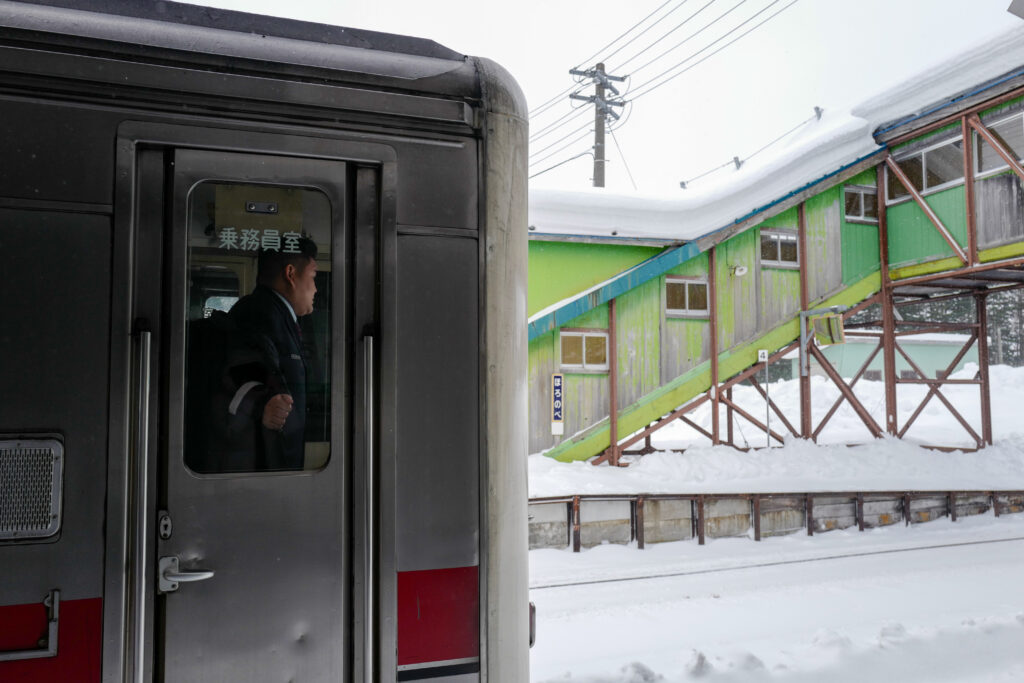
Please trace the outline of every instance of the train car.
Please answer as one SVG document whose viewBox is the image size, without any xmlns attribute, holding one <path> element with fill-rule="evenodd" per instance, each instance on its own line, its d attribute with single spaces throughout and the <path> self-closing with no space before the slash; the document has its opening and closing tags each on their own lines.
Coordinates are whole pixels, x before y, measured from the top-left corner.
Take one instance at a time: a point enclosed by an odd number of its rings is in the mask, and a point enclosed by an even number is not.
<svg viewBox="0 0 1024 683">
<path fill-rule="evenodd" d="M 485 59 L 466 57 L 431 41 L 165 2 L 132 3 L 109 0 L 0 1 L 0 289 L 6 318 L 0 336 L 0 680 L 33 682 L 358 681 L 528 681 L 529 612 L 526 577 L 526 113 L 521 91 L 505 70 Z M 205 397 L 227 381 L 216 370 L 240 333 L 230 312 L 263 282 L 257 266 L 262 253 L 293 253 L 307 239 L 316 249 L 294 272 L 317 265 L 312 313 L 298 317 L 300 353 L 281 354 L 305 379 L 284 389 L 305 416 L 292 466 L 257 457 L 220 458 L 194 443 L 196 415 L 221 415 Z M 273 429 L 246 421 L 244 384 L 226 407 L 257 438 L 275 439 Z"/>
</svg>

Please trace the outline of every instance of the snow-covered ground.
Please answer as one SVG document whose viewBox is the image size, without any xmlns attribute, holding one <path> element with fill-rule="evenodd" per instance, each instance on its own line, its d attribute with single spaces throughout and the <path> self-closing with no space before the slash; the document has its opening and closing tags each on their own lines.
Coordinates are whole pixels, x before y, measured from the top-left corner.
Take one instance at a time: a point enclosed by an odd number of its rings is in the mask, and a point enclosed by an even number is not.
<svg viewBox="0 0 1024 683">
<path fill-rule="evenodd" d="M 709 539 L 705 547 L 690 541 L 636 547 L 605 545 L 575 554 L 567 550 L 537 550 L 530 552 L 531 598 L 538 608 L 538 641 L 530 656 L 533 682 L 636 683 L 651 681 L 882 681 L 1024 681 L 1024 515 L 988 515 L 914 525 L 768 538 L 759 543 L 746 539 Z M 539 455 L 530 457 L 530 496 L 588 493 L 788 491 L 1024 488 L 1024 369 L 991 367 L 994 446 L 977 453 L 946 453 L 923 449 L 911 442 L 886 439 L 851 448 L 838 443 L 868 440 L 860 420 L 844 406 L 826 440 L 838 445 L 817 447 L 793 439 L 780 447 L 743 453 L 724 447 L 692 446 L 685 454 L 661 453 L 642 457 L 623 469 L 559 463 Z M 925 443 L 970 443 L 962 429 L 935 398 L 909 435 Z M 977 387 L 956 385 L 942 390 L 976 429 L 980 429 Z M 860 381 L 856 391 L 877 420 L 881 420 L 881 383 Z M 653 443 L 670 448 L 699 443 L 702 438 L 680 425 Z M 816 381 L 813 393 L 817 417 L 831 406 L 830 383 Z M 912 394 L 925 389 L 903 385 L 899 392 L 901 422 L 917 406 Z M 773 401 L 795 401 L 796 382 L 778 382 L 770 386 Z M 753 412 L 760 398 L 737 389 L 733 396 Z M 751 446 L 765 435 L 745 427 Z M 697 414 L 697 421 L 708 425 L 709 413 Z"/>
</svg>

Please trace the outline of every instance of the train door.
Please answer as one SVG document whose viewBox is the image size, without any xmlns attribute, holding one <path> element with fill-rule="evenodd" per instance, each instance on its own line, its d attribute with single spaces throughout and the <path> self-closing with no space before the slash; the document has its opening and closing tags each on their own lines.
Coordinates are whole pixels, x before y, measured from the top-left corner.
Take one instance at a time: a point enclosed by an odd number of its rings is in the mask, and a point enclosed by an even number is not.
<svg viewBox="0 0 1024 683">
<path fill-rule="evenodd" d="M 372 308 L 358 303 L 374 297 L 356 286 L 355 268 L 372 268 L 372 257 L 356 263 L 357 245 L 351 218 L 353 197 L 362 193 L 375 202 L 356 170 L 343 162 L 268 155 L 175 149 L 139 161 L 138 240 L 134 282 L 136 328 L 152 327 L 150 424 L 142 426 L 153 451 L 152 500 L 136 494 L 136 515 L 149 516 L 140 528 L 153 530 L 148 561 L 141 563 L 150 579 L 135 578 L 136 587 L 143 586 L 152 613 L 128 629 L 141 629 L 138 664 L 166 683 L 184 681 L 320 680 L 350 669 L 362 628 L 352 601 L 368 602 L 350 562 L 353 553 L 350 484 L 353 448 L 367 449 L 360 425 L 369 424 L 372 401 L 353 401 L 354 386 L 369 384 L 373 373 L 365 343 L 356 344 L 353 329 L 372 325 Z M 267 287 L 257 254 L 271 252 L 305 272 L 303 249 L 315 252 L 315 299 L 308 315 Z M 277 394 L 288 394 L 294 412 L 280 428 L 268 427 L 260 407 Z M 240 326 L 237 317 L 224 312 L 247 305 L 252 326 Z M 163 206 L 160 234 L 145 223 Z M 148 271 L 144 264 L 159 252 L 161 262 Z M 147 180 L 147 164 L 164 169 Z M 362 272 L 360 281 L 374 283 L 372 273 Z"/>
</svg>

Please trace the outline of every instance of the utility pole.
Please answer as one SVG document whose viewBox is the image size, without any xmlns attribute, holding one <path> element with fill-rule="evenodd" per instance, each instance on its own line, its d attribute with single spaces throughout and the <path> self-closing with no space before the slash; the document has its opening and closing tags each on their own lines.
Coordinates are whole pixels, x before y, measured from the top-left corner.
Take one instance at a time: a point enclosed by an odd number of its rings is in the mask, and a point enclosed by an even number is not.
<svg viewBox="0 0 1024 683">
<path fill-rule="evenodd" d="M 571 69 L 570 74 L 593 79 L 595 86 L 595 96 L 586 97 L 574 93 L 570 95 L 571 99 L 584 101 L 595 105 L 595 133 L 594 156 L 593 187 L 605 187 L 605 127 L 606 119 L 610 116 L 617 120 L 621 117 L 611 108 L 624 106 L 625 102 L 621 100 L 619 92 L 612 83 L 626 81 L 625 77 L 611 76 L 605 73 L 605 67 L 604 63 L 597 63 L 595 68 L 584 71 Z M 617 99 L 608 99 L 606 95 L 607 91 L 611 91 Z"/>
</svg>

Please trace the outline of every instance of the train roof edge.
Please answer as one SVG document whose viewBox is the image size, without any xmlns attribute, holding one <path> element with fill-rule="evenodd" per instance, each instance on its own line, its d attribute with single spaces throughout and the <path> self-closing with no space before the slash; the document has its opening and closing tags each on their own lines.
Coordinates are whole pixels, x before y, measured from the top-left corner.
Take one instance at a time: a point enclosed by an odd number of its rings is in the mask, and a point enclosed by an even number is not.
<svg viewBox="0 0 1024 683">
<path fill-rule="evenodd" d="M 261 70 L 276 71 L 293 77 L 322 78 L 342 80 L 452 97 L 479 98 L 481 84 L 475 60 L 431 40 L 166 1 L 136 3 L 119 0 L 0 0 L 0 35 L 27 37 L 29 41 L 63 45 L 72 49 L 95 51 L 105 45 L 118 44 L 120 56 L 143 58 L 173 54 L 183 61 L 221 60 L 222 65 L 262 64 Z"/>
</svg>

